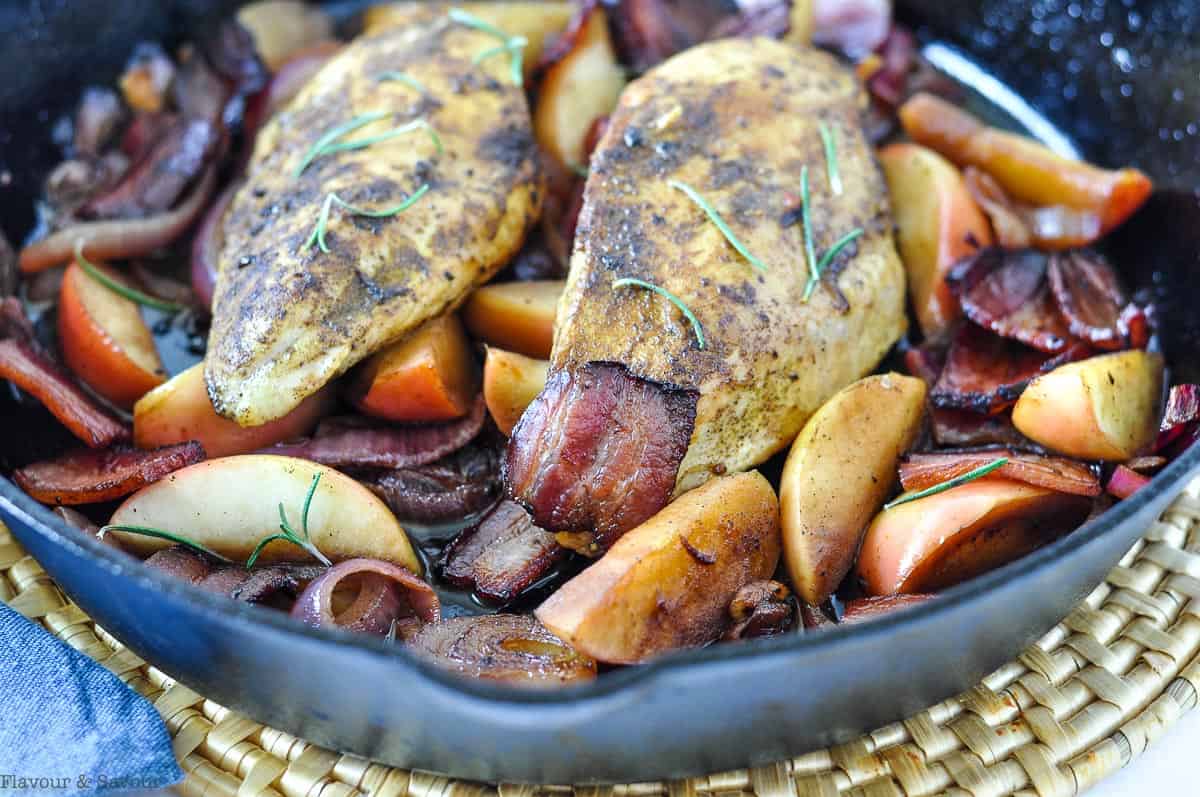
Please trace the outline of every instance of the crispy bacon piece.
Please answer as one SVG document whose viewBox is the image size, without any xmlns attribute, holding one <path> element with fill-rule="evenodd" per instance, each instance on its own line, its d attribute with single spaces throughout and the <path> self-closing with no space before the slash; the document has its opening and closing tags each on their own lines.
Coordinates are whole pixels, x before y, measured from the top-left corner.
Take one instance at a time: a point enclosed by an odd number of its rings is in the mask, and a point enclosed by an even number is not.
<svg viewBox="0 0 1200 797">
<path fill-rule="evenodd" d="M 592 362 L 575 370 L 553 372 L 541 394 L 530 405 L 513 431 L 504 466 L 505 483 L 509 496 L 526 507 L 539 527 L 565 531 L 592 532 L 594 538 L 582 548 L 593 555 L 606 549 L 625 532 L 649 518 L 668 502 L 695 423 L 697 392 L 665 387 L 634 376 L 619 365 Z"/>
<path fill-rule="evenodd" d="M 965 447 L 997 444 L 1012 446 L 1029 447 L 1033 444 L 1020 433 L 1012 423 L 1010 414 L 1006 412 L 995 415 L 981 415 L 971 411 L 935 408 L 931 413 L 933 438 L 938 445 L 946 447 Z"/>
<path fill-rule="evenodd" d="M 0 302 L 0 379 L 7 379 L 38 400 L 69 430 L 89 447 L 102 448 L 129 438 L 130 430 L 80 388 L 69 373 L 38 345 L 28 320 L 25 316 L 19 300 L 10 297 Z"/>
<path fill-rule="evenodd" d="M 503 501 L 477 524 L 461 532 L 447 549 L 443 567 L 443 578 L 460 587 L 473 590 L 482 597 L 503 603 L 510 602 L 544 576 L 565 554 L 565 549 L 558 544 L 553 534 L 537 527 L 524 509 L 513 501 Z"/>
<path fill-rule="evenodd" d="M 947 350 L 942 346 L 927 342 L 918 346 L 914 346 L 905 351 L 904 356 L 905 366 L 909 373 L 923 380 L 931 387 L 935 385 L 945 365 Z"/>
<path fill-rule="evenodd" d="M 133 167 L 114 189 L 90 200 L 79 212 L 82 217 L 92 219 L 121 219 L 142 218 L 167 211 L 210 163 L 221 136 L 215 124 L 206 120 L 192 119 L 173 123 L 145 157 Z"/>
<path fill-rule="evenodd" d="M 1070 344 L 1070 332 L 1052 297 L 1047 272 L 1047 255 L 1033 250 L 1012 251 L 989 246 L 955 265 L 948 278 L 949 287 L 959 296 L 964 313 L 971 321 L 1003 337 L 1010 338 L 1049 354 L 1059 354 Z"/>
<path fill-rule="evenodd" d="M 481 395 L 477 399 L 471 412 L 463 418 L 446 423 L 405 426 L 385 425 L 360 417 L 332 418 L 322 421 L 313 437 L 294 442 L 279 444 L 263 449 L 260 453 L 298 457 L 336 468 L 409 468 L 429 464 L 463 447 L 478 435 L 484 424 L 486 409 Z"/>
<path fill-rule="evenodd" d="M 1122 321 L 1122 314 L 1129 302 L 1114 269 L 1097 254 L 1074 251 L 1055 254 L 1049 260 L 1049 282 L 1059 309 L 1068 322 L 1071 334 L 1101 349 L 1119 350 L 1129 346 L 1129 317 Z"/>
<path fill-rule="evenodd" d="M 643 71 L 665 60 L 671 56 L 705 40 L 709 32 L 726 17 L 737 12 L 736 4 L 722 0 L 618 0 L 610 13 L 619 49 L 626 63 L 638 71 Z"/>
<path fill-rule="evenodd" d="M 274 605 L 282 602 L 281 608 L 289 607 L 308 584 L 328 570 L 324 566 L 279 564 L 247 570 L 243 565 L 230 565 L 213 560 L 194 550 L 183 546 L 173 546 L 158 551 L 144 561 L 147 566 L 206 590 L 248 603 Z"/>
<path fill-rule="evenodd" d="M 902 462 L 899 469 L 901 484 L 906 491 L 918 491 L 938 485 L 989 464 L 1002 457 L 1010 460 L 993 475 L 1065 493 L 1089 496 L 1099 495 L 1102 491 L 1100 480 L 1094 468 L 1070 459 L 1014 451 L 1009 449 L 996 448 L 984 450 L 909 454 Z"/>
<path fill-rule="evenodd" d="M 931 394 L 931 401 L 936 408 L 969 410 L 982 414 L 994 413 L 1013 405 L 1031 379 L 1039 374 L 1050 360 L 1047 355 L 1016 342 L 992 334 L 968 322 L 957 333 L 949 351 L 946 364 Z"/>
<path fill-rule="evenodd" d="M 480 616 L 451 618 L 424 627 L 409 643 L 409 650 L 438 665 L 468 676 L 529 686 L 549 686 L 594 679 L 597 671 L 596 661 L 576 651 L 552 633 L 532 615 L 497 614 Z"/>
<path fill-rule="evenodd" d="M 84 449 L 70 452 L 56 459 L 32 464 L 14 471 L 13 480 L 36 501 L 51 505 L 79 505 L 115 500 L 131 494 L 179 469 L 203 460 L 206 454 L 199 442 L 191 441 L 148 451 L 125 447 L 117 447 L 100 450 Z"/>
<path fill-rule="evenodd" d="M 856 624 L 876 618 L 899 609 L 924 603 L 935 598 L 934 594 L 895 594 L 897 595 L 863 597 L 847 602 L 840 622 L 834 622 L 818 609 L 806 604 L 802 606 L 802 617 L 806 629 L 830 628 L 845 624 Z"/>
<path fill-rule="evenodd" d="M 385 501 L 397 517 L 405 521 L 434 524 L 464 519 L 491 506 L 500 495 L 499 450 L 491 445 L 479 445 L 477 441 L 451 455 L 427 465 L 378 472 L 359 478 L 365 485 Z"/>
</svg>

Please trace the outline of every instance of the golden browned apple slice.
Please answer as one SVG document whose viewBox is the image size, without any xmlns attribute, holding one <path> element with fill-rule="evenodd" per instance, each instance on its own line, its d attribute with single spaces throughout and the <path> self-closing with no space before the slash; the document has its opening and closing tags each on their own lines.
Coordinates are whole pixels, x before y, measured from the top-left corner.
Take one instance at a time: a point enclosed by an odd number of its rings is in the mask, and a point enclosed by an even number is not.
<svg viewBox="0 0 1200 797">
<path fill-rule="evenodd" d="M 1013 410 L 1013 421 L 1018 430 L 1035 441 L 1057 452 L 1081 459 L 1115 461 L 1124 461 L 1142 452 L 1156 439 L 1161 411 L 1164 362 L 1160 354 L 1137 350 L 1103 355 L 1064 365 L 1032 381 L 1022 394 Z"/>
<path fill-rule="evenodd" d="M 866 534 L 856 569 L 869 595 L 933 592 L 966 580 L 1011 561 L 1074 529 L 1088 517 L 1092 499 L 1004 479 L 982 478 L 949 490 L 885 510 L 877 516 Z"/>
<path fill-rule="evenodd" d="M 558 301 L 564 287 L 564 281 L 529 281 L 492 284 L 478 289 L 468 300 L 462 311 L 463 320 L 471 334 L 484 342 L 539 359 L 548 359 L 553 341 L 555 319 Z"/>
<path fill-rule="evenodd" d="M 544 387 L 549 367 L 548 361 L 534 359 L 498 348 L 488 347 L 483 374 L 483 393 L 489 413 L 502 433 L 509 435 L 526 408 Z"/>
<path fill-rule="evenodd" d="M 772 576 L 780 555 L 779 509 L 777 499 L 768 481 L 756 471 L 717 478 L 684 495 L 620 539 L 604 557 L 563 586 L 534 612 L 540 621 L 578 650 L 603 662 L 633 664 L 675 649 L 707 644 L 719 636 L 727 623 L 729 603 L 742 585 Z"/>
<path fill-rule="evenodd" d="M 921 380 L 892 373 L 864 378 L 837 393 L 808 421 L 790 450 L 779 487 L 785 560 L 795 591 L 807 604 L 818 605 L 829 597 L 852 567 L 863 534 L 895 483 L 898 458 L 909 448 L 918 433 L 925 410 L 926 384 Z"/>
<path fill-rule="evenodd" d="M 268 455 L 245 455 L 209 460 L 187 467 L 129 497 L 116 511 L 109 525 L 150 527 L 188 538 L 235 562 L 246 561 L 261 540 L 280 531 L 281 509 L 296 530 L 303 532 L 304 507 L 315 476 L 321 475 L 307 513 L 308 537 L 317 550 L 334 562 L 358 558 L 378 559 L 400 565 L 419 575 L 423 570 L 404 530 L 383 502 L 360 483 L 330 468 L 296 458 Z M 302 548 L 282 540 L 267 544 L 258 560 L 262 562 L 309 562 L 313 557 Z M 114 531 L 126 550 L 143 556 L 172 545 L 171 541 L 126 532 Z"/>
</svg>

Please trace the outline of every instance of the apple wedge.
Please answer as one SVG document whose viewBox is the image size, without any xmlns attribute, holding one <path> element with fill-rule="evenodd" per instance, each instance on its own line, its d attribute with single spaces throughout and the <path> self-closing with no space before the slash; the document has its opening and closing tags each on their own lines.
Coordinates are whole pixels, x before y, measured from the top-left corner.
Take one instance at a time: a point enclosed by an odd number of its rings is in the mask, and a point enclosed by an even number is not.
<svg viewBox="0 0 1200 797">
<path fill-rule="evenodd" d="M 526 281 L 490 284 L 480 288 L 469 298 L 462 311 L 462 318 L 472 335 L 488 344 L 542 360 L 549 359 L 552 346 L 557 305 L 565 285 L 564 281 Z"/>
<path fill-rule="evenodd" d="M 1021 433 L 1038 443 L 1061 454 L 1085 460 L 1125 461 L 1141 453 L 1156 440 L 1160 420 L 1165 362 L 1160 354 L 1137 349 L 1094 357 L 1065 365 L 1032 380 L 1013 408 L 1013 423 Z"/>
<path fill-rule="evenodd" d="M 507 2 L 467 2 L 451 4 L 496 27 L 508 35 L 526 38 L 523 63 L 526 80 L 532 76 L 547 43 L 566 28 L 574 12 L 574 4 L 569 2 L 527 0 Z M 380 3 L 369 7 L 363 15 L 364 33 L 369 36 L 388 28 L 408 23 L 412 12 L 430 4 L 414 0 L 400 2 Z"/>
<path fill-rule="evenodd" d="M 988 220 L 976 203 L 957 168 L 936 152 L 916 144 L 896 143 L 882 148 L 878 154 L 892 200 L 891 205 L 896 222 L 898 247 L 908 276 L 910 295 L 921 329 L 927 338 L 936 337 L 961 315 L 959 304 L 946 283 L 946 277 L 953 265 L 963 257 L 991 244 L 992 236 Z"/>
<path fill-rule="evenodd" d="M 270 455 L 247 455 L 208 460 L 182 469 L 134 494 L 118 508 L 109 524 L 157 528 L 188 538 L 236 562 L 245 562 L 262 539 L 280 531 L 280 506 L 294 528 L 301 532 L 304 501 L 317 473 L 321 476 L 310 505 L 307 528 L 311 541 L 319 551 L 334 562 L 358 558 L 380 559 L 422 574 L 421 566 L 404 530 L 383 502 L 360 483 L 334 470 L 306 460 Z M 309 562 L 313 558 L 299 546 L 278 540 L 263 548 L 260 562 Z M 170 546 L 172 542 L 131 533 L 112 531 L 127 551 L 143 556 Z"/>
<path fill-rule="evenodd" d="M 771 577 L 779 561 L 780 545 L 778 501 L 768 481 L 756 471 L 716 478 L 685 494 L 623 537 L 599 560 L 554 593 L 534 612 L 540 621 L 576 649 L 603 662 L 633 664 L 676 649 L 706 644 L 718 638 L 728 622 L 729 603 L 743 585 Z"/>
<path fill-rule="evenodd" d="M 150 330 L 143 319 L 138 304 L 119 294 L 87 274 L 77 263 L 71 263 L 65 272 L 60 290 L 58 325 L 60 344 L 66 363 L 79 378 L 98 393 L 118 405 L 127 408 L 148 392 L 164 382 L 166 376 Z M 115 282 L 124 283 L 123 278 L 111 269 L 97 263 L 96 267 Z"/>
<path fill-rule="evenodd" d="M 145 395 L 133 406 L 133 434 L 135 446 L 148 449 L 194 440 L 200 442 L 209 456 L 215 458 L 248 453 L 307 434 L 330 409 L 334 399 L 333 388 L 328 386 L 307 398 L 295 409 L 280 419 L 255 427 L 244 427 L 217 414 L 212 407 L 205 384 L 203 363 L 198 363 Z"/>
<path fill-rule="evenodd" d="M 483 372 L 483 391 L 486 405 L 490 414 L 500 431 L 508 436 L 528 406 L 544 387 L 549 368 L 548 361 L 529 358 L 523 355 L 490 346 L 487 351 Z"/>
<path fill-rule="evenodd" d="M 603 7 L 597 3 L 590 11 L 569 52 L 548 69 L 542 81 L 533 117 L 534 131 L 539 144 L 565 168 L 586 166 L 588 158 L 584 143 L 594 120 L 612 112 L 627 81 L 610 37 L 608 21 Z"/>
<path fill-rule="evenodd" d="M 471 350 L 471 345 L 456 315 L 446 314 L 426 323 L 405 339 L 388 347 L 369 358 L 356 370 L 347 391 L 352 404 L 365 414 L 398 422 L 438 422 L 460 418 L 469 412 L 477 396 L 479 383 L 478 367 Z"/>
<path fill-rule="evenodd" d="M 1090 514 L 1092 503 L 1089 497 L 1063 493 L 1014 481 L 988 477 L 881 512 L 867 531 L 858 560 L 857 572 L 869 594 L 928 593 L 954 585 L 1009 562 L 1076 528 Z"/>
<path fill-rule="evenodd" d="M 835 591 L 852 566 L 864 533 L 895 483 L 899 456 L 909 448 L 919 432 L 925 411 L 926 383 L 919 379 L 892 373 L 867 377 L 843 389 L 829 400 L 809 420 L 793 444 L 785 464 L 780 483 L 781 520 L 785 561 L 796 593 L 808 604 L 819 605 Z"/>
</svg>

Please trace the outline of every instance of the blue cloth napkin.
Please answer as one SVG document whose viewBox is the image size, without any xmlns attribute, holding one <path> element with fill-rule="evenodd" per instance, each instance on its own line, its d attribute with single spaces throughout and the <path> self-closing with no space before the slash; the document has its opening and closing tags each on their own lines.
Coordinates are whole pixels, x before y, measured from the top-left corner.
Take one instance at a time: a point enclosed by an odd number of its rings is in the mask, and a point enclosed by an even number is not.
<svg viewBox="0 0 1200 797">
<path fill-rule="evenodd" d="M 0 796 L 108 794 L 165 788 L 182 780 L 183 775 L 174 758 L 169 734 L 153 706 L 104 668 L 0 602 Z"/>
</svg>

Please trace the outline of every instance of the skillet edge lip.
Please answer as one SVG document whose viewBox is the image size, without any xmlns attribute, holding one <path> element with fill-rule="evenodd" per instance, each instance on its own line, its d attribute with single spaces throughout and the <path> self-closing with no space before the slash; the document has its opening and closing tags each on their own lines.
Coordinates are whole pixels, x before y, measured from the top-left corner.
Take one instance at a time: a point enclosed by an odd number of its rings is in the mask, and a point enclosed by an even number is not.
<svg viewBox="0 0 1200 797">
<path fill-rule="evenodd" d="M 1051 567 L 1062 566 L 1071 553 L 1108 534 L 1115 533 L 1151 504 L 1179 496 L 1200 473 L 1200 444 L 1187 450 L 1132 497 L 1120 502 L 1078 529 L 1013 562 L 937 594 L 937 599 L 889 613 L 871 622 L 852 626 L 836 626 L 817 633 L 795 633 L 728 645 L 716 644 L 697 649 L 676 651 L 635 667 L 620 668 L 588 683 L 549 690 L 507 687 L 463 676 L 423 660 L 400 645 L 377 638 L 339 630 L 309 627 L 282 613 L 255 607 L 202 589 L 143 566 L 142 562 L 71 528 L 48 508 L 25 494 L 9 478 L 0 478 L 0 518 L 14 518 L 53 544 L 86 554 L 113 577 L 127 580 L 135 589 L 154 589 L 172 599 L 189 601 L 194 609 L 215 623 L 236 622 L 262 627 L 276 633 L 306 636 L 330 644 L 349 644 L 359 649 L 355 652 L 381 658 L 440 689 L 449 689 L 491 706 L 530 705 L 575 709 L 613 697 L 619 692 L 646 687 L 673 672 L 698 670 L 751 658 L 759 660 L 830 648 L 851 635 L 880 636 L 906 624 L 914 623 L 984 599 L 1000 585 L 1015 580 L 1030 580 Z"/>
</svg>

